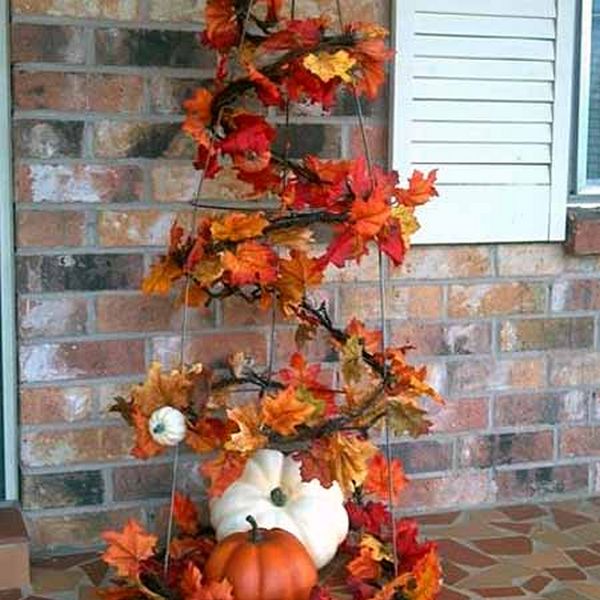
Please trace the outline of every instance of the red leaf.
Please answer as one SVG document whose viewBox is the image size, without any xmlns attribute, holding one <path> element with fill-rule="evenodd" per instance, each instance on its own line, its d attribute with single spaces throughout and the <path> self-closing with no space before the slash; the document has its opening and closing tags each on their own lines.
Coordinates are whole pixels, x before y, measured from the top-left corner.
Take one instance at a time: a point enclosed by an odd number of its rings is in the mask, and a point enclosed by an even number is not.
<svg viewBox="0 0 600 600">
<path fill-rule="evenodd" d="M 196 507 L 190 498 L 176 491 L 174 499 L 173 516 L 180 531 L 189 535 L 196 535 L 198 528 L 198 512 Z"/>
</svg>

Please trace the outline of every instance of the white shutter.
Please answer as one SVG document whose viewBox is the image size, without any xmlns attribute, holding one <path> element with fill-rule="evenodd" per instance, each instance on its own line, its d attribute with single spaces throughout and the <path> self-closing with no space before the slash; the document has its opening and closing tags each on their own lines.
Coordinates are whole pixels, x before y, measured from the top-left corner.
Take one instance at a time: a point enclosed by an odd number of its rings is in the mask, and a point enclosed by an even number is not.
<svg viewBox="0 0 600 600">
<path fill-rule="evenodd" d="M 564 238 L 568 181 L 573 60 L 575 41 L 575 0 L 396 0 L 395 43 L 397 51 L 393 81 L 393 122 L 391 147 L 394 167 L 404 176 L 415 168 L 425 171 L 438 167 L 440 197 L 419 210 L 422 229 L 415 237 L 416 243 L 453 243 L 560 240 Z"/>
</svg>

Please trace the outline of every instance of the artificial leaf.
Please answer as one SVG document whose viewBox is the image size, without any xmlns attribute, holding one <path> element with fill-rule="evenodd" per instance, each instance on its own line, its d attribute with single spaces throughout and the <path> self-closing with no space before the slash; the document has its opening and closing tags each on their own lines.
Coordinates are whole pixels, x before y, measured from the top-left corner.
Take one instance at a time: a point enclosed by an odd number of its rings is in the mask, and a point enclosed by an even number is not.
<svg viewBox="0 0 600 600">
<path fill-rule="evenodd" d="M 416 564 L 412 572 L 416 584 L 414 588 L 411 586 L 404 590 L 404 596 L 409 600 L 435 600 L 441 589 L 442 572 L 437 554 L 433 548 Z"/>
<path fill-rule="evenodd" d="M 220 258 L 216 256 L 208 256 L 199 261 L 195 267 L 192 274 L 194 278 L 199 284 L 205 288 L 209 288 L 219 280 L 223 274 L 224 270 Z"/>
<path fill-rule="evenodd" d="M 261 50 L 278 50 L 309 49 L 315 46 L 319 43 L 322 33 L 328 22 L 326 17 L 317 17 L 319 18 L 297 19 L 288 21 L 284 27 L 278 31 L 270 35 L 261 45 Z"/>
<path fill-rule="evenodd" d="M 366 200 L 356 199 L 353 203 L 350 210 L 350 214 L 352 221 L 352 228 L 358 235 L 365 239 L 370 239 L 377 235 L 390 216 L 392 209 L 380 193 L 372 193 L 370 197 Z"/>
<path fill-rule="evenodd" d="M 182 594 L 183 598 L 189 599 L 196 598 L 202 587 L 202 575 L 198 567 L 193 562 L 187 562 L 184 569 L 183 574 L 180 580 L 179 588 Z"/>
<path fill-rule="evenodd" d="M 291 227 L 289 228 L 271 231 L 267 235 L 269 242 L 275 246 L 280 246 L 303 252 L 307 252 L 313 240 L 313 233 L 309 228 L 301 227 Z"/>
<path fill-rule="evenodd" d="M 241 476 L 248 457 L 236 452 L 221 452 L 212 460 L 208 460 L 203 462 L 200 467 L 200 473 L 209 480 L 208 494 L 210 498 L 218 497 L 236 480 Z"/>
<path fill-rule="evenodd" d="M 102 534 L 102 539 L 109 545 L 103 555 L 103 560 L 108 564 L 116 569 L 118 575 L 133 580 L 137 578 L 140 567 L 140 562 L 152 556 L 157 541 L 157 537 L 146 533 L 142 527 L 134 520 L 129 520 L 122 532 L 114 531 L 107 531 Z"/>
<path fill-rule="evenodd" d="M 189 427 L 186 436 L 186 444 L 196 452 L 201 453 L 209 452 L 218 448 L 222 447 L 232 430 L 221 419 L 210 417 L 202 417 Z"/>
<path fill-rule="evenodd" d="M 213 221 L 211 228 L 211 232 L 215 240 L 220 241 L 237 241 L 254 238 L 261 236 L 265 228 L 270 223 L 261 212 L 248 214 L 235 212 L 230 212 L 224 217 L 218 220 Z"/>
<path fill-rule="evenodd" d="M 212 117 L 211 104 L 212 106 L 213 95 L 209 90 L 202 88 L 198 88 L 194 93 L 192 97 L 183 102 L 183 106 L 186 113 L 186 118 L 182 126 L 183 131 L 192 137 L 199 143 L 205 143 L 207 140 L 206 126 L 211 122 Z"/>
<path fill-rule="evenodd" d="M 266 284 L 274 282 L 277 278 L 277 257 L 273 250 L 267 246 L 254 241 L 247 241 L 238 245 L 235 252 L 227 251 L 223 254 L 222 261 L 229 283 L 235 286 L 241 286 L 254 283 L 261 284 Z"/>
<path fill-rule="evenodd" d="M 262 418 L 258 408 L 254 403 L 249 403 L 243 406 L 240 406 L 227 410 L 227 416 L 237 427 L 237 431 L 231 435 L 229 439 L 225 444 L 226 449 L 242 453 L 250 453 L 265 446 L 269 439 L 261 432 L 262 422 Z"/>
<path fill-rule="evenodd" d="M 200 592 L 193 600 L 235 600 L 233 594 L 233 586 L 226 580 L 219 582 L 212 581 L 207 583 Z"/>
<path fill-rule="evenodd" d="M 411 402 L 406 402 L 399 398 L 390 398 L 388 402 L 389 410 L 389 422 L 392 429 L 397 435 L 403 435 L 407 434 L 415 438 L 428 433 L 433 424 L 426 418 L 427 412 Z"/>
<path fill-rule="evenodd" d="M 227 52 L 238 43 L 240 36 L 240 27 L 236 15 L 236 8 L 234 0 L 207 0 L 205 12 L 205 20 L 207 27 L 203 35 L 203 42 L 207 45 L 222 52 Z"/>
<path fill-rule="evenodd" d="M 125 421 L 128 425 L 132 426 L 134 425 L 132 412 L 133 408 L 133 403 L 125 398 L 121 396 L 116 396 L 113 403 L 108 410 L 108 412 L 112 412 L 120 414 Z"/>
<path fill-rule="evenodd" d="M 426 178 L 422 172 L 415 170 L 409 180 L 409 185 L 408 189 L 400 189 L 397 193 L 398 200 L 404 205 L 411 207 L 417 206 L 427 203 L 432 197 L 439 196 L 435 186 L 437 175 L 437 170 L 431 170 Z"/>
<path fill-rule="evenodd" d="M 328 455 L 328 444 L 326 440 L 322 439 L 315 439 L 307 450 L 298 451 L 293 454 L 293 458 L 300 463 L 300 469 L 302 480 L 306 482 L 310 482 L 314 479 L 318 480 L 321 485 L 327 488 L 331 487 L 333 480 L 332 472 L 327 459 Z"/>
<path fill-rule="evenodd" d="M 346 508 L 349 516 L 351 528 L 355 530 L 363 530 L 376 536 L 381 538 L 383 529 L 389 527 L 391 520 L 391 516 L 387 508 L 383 503 L 370 501 L 366 503 L 362 503 L 358 504 L 350 501 L 346 503 Z"/>
<path fill-rule="evenodd" d="M 280 90 L 275 83 L 255 68 L 250 63 L 246 63 L 246 67 L 248 71 L 248 79 L 254 84 L 256 93 L 258 97 L 265 106 L 280 106 L 282 103 L 282 98 Z"/>
<path fill-rule="evenodd" d="M 163 295 L 168 293 L 176 281 L 183 276 L 183 270 L 174 260 L 169 257 L 164 257 L 150 267 L 150 271 L 144 279 L 142 283 L 142 290 L 144 294 L 152 294 Z"/>
<path fill-rule="evenodd" d="M 363 343 L 360 337 L 356 335 L 350 335 L 340 349 L 340 357 L 341 369 L 344 380 L 347 383 L 357 382 L 361 379 L 364 364 L 362 359 L 363 355 Z"/>
<path fill-rule="evenodd" d="M 280 392 L 275 396 L 267 396 L 262 402 L 262 410 L 263 422 L 274 431 L 285 436 L 295 434 L 298 426 L 304 424 L 314 412 L 315 407 L 298 399 L 295 388 L 289 385 L 286 389 Z"/>
<path fill-rule="evenodd" d="M 384 561 L 393 562 L 393 555 L 387 547 L 383 543 L 383 542 L 370 533 L 363 533 L 360 539 L 359 547 L 369 549 L 371 556 L 375 561 L 380 562 Z"/>
<path fill-rule="evenodd" d="M 170 548 L 171 557 L 175 560 L 181 560 L 188 559 L 192 561 L 197 565 L 202 565 L 206 563 L 216 544 L 215 540 L 205 536 L 199 537 L 191 537 L 175 538 L 171 541 Z"/>
<path fill-rule="evenodd" d="M 392 459 L 391 464 L 391 475 L 387 460 L 383 453 L 377 452 L 369 462 L 368 467 L 368 474 L 363 485 L 363 490 L 366 494 L 370 494 L 381 500 L 388 500 L 391 492 L 391 498 L 393 503 L 398 503 L 400 493 L 404 488 L 408 481 L 405 475 L 401 462 L 397 459 Z"/>
<path fill-rule="evenodd" d="M 371 353 L 375 353 L 380 350 L 382 342 L 382 335 L 381 331 L 375 330 L 367 330 L 363 322 L 355 318 L 353 318 L 346 327 L 345 332 L 348 336 L 355 336 L 359 338 L 367 351 Z"/>
<path fill-rule="evenodd" d="M 372 551 L 369 547 L 365 547 L 361 546 L 358 555 L 346 564 L 347 571 L 354 577 L 361 580 L 373 581 L 378 579 L 381 573 L 381 565 L 374 559 Z"/>
<path fill-rule="evenodd" d="M 309 600 L 335 600 L 334 596 L 331 593 L 326 587 L 320 586 L 315 586 L 311 592 Z"/>
<path fill-rule="evenodd" d="M 344 50 L 339 50 L 333 54 L 326 52 L 319 52 L 315 54 L 312 53 L 305 56 L 303 60 L 303 66 L 309 71 L 318 77 L 324 82 L 328 82 L 338 77 L 343 81 L 348 83 L 352 81 L 351 71 L 356 63 L 356 59 L 352 58 L 348 52 Z"/>
<path fill-rule="evenodd" d="M 333 480 L 338 481 L 343 491 L 352 492 L 357 487 L 362 485 L 368 473 L 368 461 L 377 451 L 372 442 L 355 434 L 346 434 L 337 432 L 328 437 L 328 461 Z"/>
<path fill-rule="evenodd" d="M 149 425 L 149 416 L 146 416 L 136 405 L 131 413 L 135 436 L 135 445 L 131 452 L 133 456 L 139 459 L 147 459 L 157 455 L 165 451 L 166 447 L 159 444 L 154 440 L 150 432 Z"/>
<path fill-rule="evenodd" d="M 280 260 L 280 269 L 279 278 L 276 283 L 276 287 L 279 292 L 280 301 L 285 314 L 291 314 L 291 306 L 299 304 L 302 300 L 308 288 L 315 286 L 321 283 L 323 279 L 323 268 L 319 260 L 314 258 L 310 258 L 306 253 L 292 249 L 289 259 L 284 259 Z"/>
<path fill-rule="evenodd" d="M 198 528 L 198 519 L 199 517 L 197 507 L 190 498 L 177 491 L 174 496 L 173 511 L 173 517 L 176 524 L 181 532 L 190 535 L 196 535 Z"/>
</svg>

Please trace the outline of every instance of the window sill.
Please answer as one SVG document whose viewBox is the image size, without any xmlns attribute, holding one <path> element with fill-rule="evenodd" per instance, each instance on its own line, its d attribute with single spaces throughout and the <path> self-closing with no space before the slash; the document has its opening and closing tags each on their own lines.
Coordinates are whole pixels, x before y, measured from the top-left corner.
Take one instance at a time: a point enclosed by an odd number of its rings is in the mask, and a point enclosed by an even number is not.
<svg viewBox="0 0 600 600">
<path fill-rule="evenodd" d="M 600 254 L 600 208 L 572 208 L 568 210 L 567 221 L 567 238 L 565 242 L 567 253 L 578 256 Z"/>
</svg>

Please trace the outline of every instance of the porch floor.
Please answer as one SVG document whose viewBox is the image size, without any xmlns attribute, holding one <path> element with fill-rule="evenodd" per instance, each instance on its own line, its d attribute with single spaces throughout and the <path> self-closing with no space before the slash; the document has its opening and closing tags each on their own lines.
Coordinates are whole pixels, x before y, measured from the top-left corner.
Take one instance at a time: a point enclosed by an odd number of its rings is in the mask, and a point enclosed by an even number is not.
<svg viewBox="0 0 600 600">
<path fill-rule="evenodd" d="M 519 599 L 526 598 L 542 598 L 560 600 L 600 600 L 600 498 L 580 501 L 569 501 L 550 504 L 517 506 L 500 509 L 456 512 L 420 517 L 424 536 L 438 541 L 443 559 L 446 587 L 439 600 L 455 600 L 489 598 Z M 54 600 L 93 600 L 95 587 L 110 576 L 96 554 L 86 554 L 34 562 L 32 569 L 33 595 Z M 0 593 L 0 600 L 18 600 L 20 594 Z"/>
</svg>

